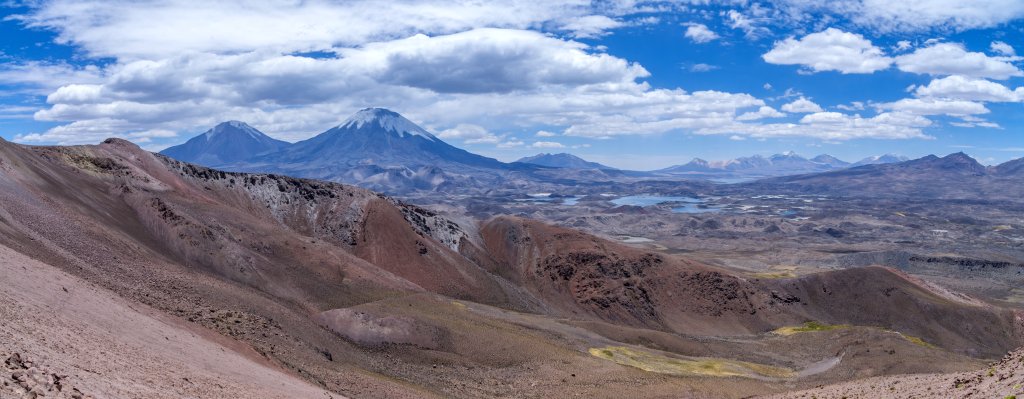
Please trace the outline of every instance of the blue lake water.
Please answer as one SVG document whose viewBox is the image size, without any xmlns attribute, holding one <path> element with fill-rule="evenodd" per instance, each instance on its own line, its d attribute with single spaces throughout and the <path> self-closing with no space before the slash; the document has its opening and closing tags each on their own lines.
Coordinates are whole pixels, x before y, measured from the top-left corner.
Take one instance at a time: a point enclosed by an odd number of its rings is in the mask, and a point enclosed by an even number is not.
<svg viewBox="0 0 1024 399">
<path fill-rule="evenodd" d="M 528 194 L 531 198 L 521 199 L 516 199 L 516 201 L 534 202 L 557 203 L 560 199 L 562 204 L 571 206 L 576 205 L 581 197 L 577 196 L 567 197 L 551 197 L 550 194 L 544 193 L 538 194 Z"/>
<path fill-rule="evenodd" d="M 692 197 L 672 196 L 642 195 L 635 195 L 622 197 L 611 201 L 615 205 L 620 206 L 625 205 L 645 207 L 668 202 L 679 203 L 683 204 L 672 208 L 672 212 L 679 213 L 704 213 L 721 211 L 720 208 L 713 206 L 706 206 L 702 205 L 705 201 L 701 199 Z"/>
<path fill-rule="evenodd" d="M 625 205 L 645 207 L 667 202 L 701 203 L 701 199 L 690 197 L 664 196 L 645 195 L 635 195 L 631 196 L 625 196 L 610 201 L 617 206 L 621 206 Z"/>
<path fill-rule="evenodd" d="M 701 207 L 696 204 L 688 204 L 686 205 L 672 208 L 672 212 L 679 213 L 705 213 L 718 212 L 722 210 L 718 207 L 710 206 Z"/>
</svg>

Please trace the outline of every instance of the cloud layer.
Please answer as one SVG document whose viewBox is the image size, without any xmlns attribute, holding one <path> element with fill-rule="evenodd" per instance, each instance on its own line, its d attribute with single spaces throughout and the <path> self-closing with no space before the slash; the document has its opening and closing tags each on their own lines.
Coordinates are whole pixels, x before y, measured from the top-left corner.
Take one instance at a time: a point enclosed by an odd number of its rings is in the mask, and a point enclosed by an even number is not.
<svg viewBox="0 0 1024 399">
<path fill-rule="evenodd" d="M 961 44 L 937 41 L 915 47 L 910 41 L 897 52 L 888 52 L 852 28 L 899 32 L 988 27 L 1024 16 L 1024 6 L 1014 0 L 979 0 L 984 4 L 943 0 L 916 0 L 896 3 L 873 0 L 845 0 L 823 3 L 800 0 L 779 0 L 756 4 L 726 0 L 716 12 L 700 11 L 707 1 L 472 1 L 287 1 L 249 2 L 44 0 L 33 4 L 32 12 L 12 18 L 29 27 L 56 32 L 58 41 L 78 48 L 84 61 L 76 65 L 41 61 L 5 63 L 0 66 L 0 83 L 18 86 L 46 99 L 46 106 L 33 113 L 36 120 L 59 123 L 54 129 L 18 137 L 19 141 L 37 143 L 92 143 L 114 134 L 139 140 L 166 140 L 181 132 L 202 130 L 226 118 L 246 120 L 277 137 L 296 141 L 324 130 L 363 106 L 387 106 L 421 122 L 447 140 L 503 148 L 560 148 L 561 142 L 545 140 L 528 143 L 515 135 L 596 139 L 673 132 L 738 137 L 807 137 L 824 140 L 925 138 L 935 116 L 959 117 L 960 123 L 987 123 L 976 116 L 988 113 L 987 102 L 1020 102 L 1024 91 L 993 82 L 1023 76 L 1014 47 L 1005 42 L 993 42 L 986 52 L 970 51 Z M 744 92 L 651 86 L 648 68 L 591 43 L 620 29 L 657 23 L 666 10 L 687 17 L 671 22 L 684 41 L 709 46 L 726 46 L 738 39 L 775 41 L 761 58 L 770 64 L 791 65 L 801 73 L 871 74 L 894 69 L 932 79 L 930 84 L 913 87 L 907 99 L 857 106 L 818 104 L 806 98 L 763 98 Z M 783 37 L 777 32 L 782 25 L 813 26 L 812 32 Z M 680 68 L 712 75 L 719 66 L 693 61 Z"/>
</svg>

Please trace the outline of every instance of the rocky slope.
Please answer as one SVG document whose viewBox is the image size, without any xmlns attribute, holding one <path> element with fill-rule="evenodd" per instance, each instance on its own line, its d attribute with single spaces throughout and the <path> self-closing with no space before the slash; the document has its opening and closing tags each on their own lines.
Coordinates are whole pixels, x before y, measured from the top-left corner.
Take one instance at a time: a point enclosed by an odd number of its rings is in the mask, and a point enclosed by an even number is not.
<svg viewBox="0 0 1024 399">
<path fill-rule="evenodd" d="M 601 397 L 623 396 L 639 387 L 654 397 L 690 392 L 695 396 L 732 397 L 806 387 L 853 378 L 860 369 L 880 373 L 962 370 L 981 359 L 999 356 L 1022 343 L 1021 317 L 1012 311 L 947 294 L 884 268 L 863 268 L 781 280 L 751 279 L 674 255 L 635 248 L 579 232 L 515 217 L 498 217 L 476 226 L 352 186 L 266 174 L 231 173 L 197 166 L 146 152 L 123 140 L 111 139 L 97 146 L 29 147 L 0 142 L 0 244 L 12 251 L 10 268 L 66 275 L 43 280 L 70 281 L 61 287 L 79 293 L 87 287 L 109 303 L 96 308 L 128 307 L 204 338 L 195 346 L 253 359 L 253 373 L 278 373 L 297 381 L 296 390 L 321 389 L 339 395 L 362 397 L 422 397 L 563 396 L 572 392 Z M 133 362 L 98 358 L 96 366 L 78 366 L 48 334 L 37 340 L 29 330 L 32 309 L 49 309 L 69 326 L 106 316 L 96 311 L 47 302 L 14 315 L 26 325 L 4 324 L 10 340 L 0 340 L 1 354 L 39 360 L 57 374 L 100 367 L 114 374 Z M 172 343 L 126 342 L 138 353 L 167 358 L 143 374 L 176 376 L 206 370 L 212 373 L 193 394 L 187 383 L 168 382 L 169 396 L 219 397 L 215 381 L 246 382 L 225 368 L 204 369 L 181 364 L 173 351 L 186 337 L 164 335 Z M 36 278 L 22 279 L 3 274 L 11 303 L 32 303 L 21 291 L 57 292 L 46 300 L 62 299 L 54 286 L 42 290 Z M 832 335 L 780 336 L 772 331 L 810 321 L 850 325 Z M 87 394 L 115 388 L 146 396 L 139 383 L 105 386 L 80 373 L 72 386 Z M 739 374 L 698 373 L 692 368 L 664 367 L 676 361 L 727 366 Z M 130 320 L 94 327 L 114 336 L 126 325 L 150 322 L 132 315 Z M 78 342 L 59 334 L 60 339 L 87 347 L 81 355 L 108 351 L 98 339 Z M 730 385 L 713 381 L 728 377 Z"/>
<path fill-rule="evenodd" d="M 1024 397 L 1024 348 L 1008 354 L 999 361 L 986 368 L 972 372 L 943 374 L 904 375 L 874 378 L 841 384 L 824 386 L 809 390 L 770 396 L 765 398 L 810 398 L 829 399 L 852 398 L 877 398 L 881 399 L 912 398 L 1009 398 Z"/>
</svg>

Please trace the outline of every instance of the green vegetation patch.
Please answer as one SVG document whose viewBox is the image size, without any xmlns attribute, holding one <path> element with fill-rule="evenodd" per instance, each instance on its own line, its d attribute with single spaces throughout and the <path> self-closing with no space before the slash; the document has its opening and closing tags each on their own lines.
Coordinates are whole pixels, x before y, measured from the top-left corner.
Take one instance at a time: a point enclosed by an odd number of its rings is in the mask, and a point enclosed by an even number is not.
<svg viewBox="0 0 1024 399">
<path fill-rule="evenodd" d="M 754 278 L 765 279 L 788 279 L 798 277 L 795 273 L 788 271 L 783 271 L 779 272 L 764 272 L 750 273 L 750 276 Z"/>
<path fill-rule="evenodd" d="M 793 335 L 799 333 L 825 331 L 844 329 L 851 327 L 845 324 L 837 325 L 832 325 L 814 321 L 808 321 L 799 326 L 790 326 L 782 327 L 773 331 L 774 334 L 785 336 Z"/>
<path fill-rule="evenodd" d="M 794 371 L 787 368 L 734 360 L 717 358 L 675 358 L 621 346 L 609 346 L 601 348 L 592 348 L 588 351 L 593 356 L 650 372 L 675 375 L 690 376 L 763 378 L 791 378 L 797 376 Z"/>
<path fill-rule="evenodd" d="M 936 346 L 925 341 L 921 338 L 914 336 L 906 335 L 908 334 L 899 333 L 903 338 L 910 342 L 923 347 L 928 348 L 936 348 Z"/>
</svg>

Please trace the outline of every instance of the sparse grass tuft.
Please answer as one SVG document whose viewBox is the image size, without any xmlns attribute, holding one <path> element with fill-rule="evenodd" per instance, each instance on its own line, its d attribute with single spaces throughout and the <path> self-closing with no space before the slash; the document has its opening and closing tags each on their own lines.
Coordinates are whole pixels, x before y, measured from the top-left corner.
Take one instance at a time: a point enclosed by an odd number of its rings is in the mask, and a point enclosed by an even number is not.
<svg viewBox="0 0 1024 399">
<path fill-rule="evenodd" d="M 798 333 L 811 332 L 826 331 L 849 328 L 849 325 L 832 325 L 814 321 L 809 321 L 800 326 L 792 326 L 782 327 L 773 331 L 774 334 L 785 336 L 793 335 Z"/>
<path fill-rule="evenodd" d="M 786 279 L 798 277 L 795 273 L 786 271 L 787 272 L 766 272 L 750 273 L 750 276 L 754 278 L 765 279 Z"/>
<path fill-rule="evenodd" d="M 923 347 L 928 348 L 936 348 L 936 346 L 927 342 L 922 339 L 918 337 L 905 334 L 899 333 L 903 338 L 910 342 Z"/>
<path fill-rule="evenodd" d="M 592 348 L 588 351 L 593 356 L 612 361 L 622 365 L 633 367 L 646 371 L 665 374 L 678 375 L 722 377 L 771 378 L 791 378 L 796 376 L 795 372 L 787 368 L 734 360 L 715 358 L 676 358 L 620 346 L 611 346 L 602 348 Z"/>
</svg>

